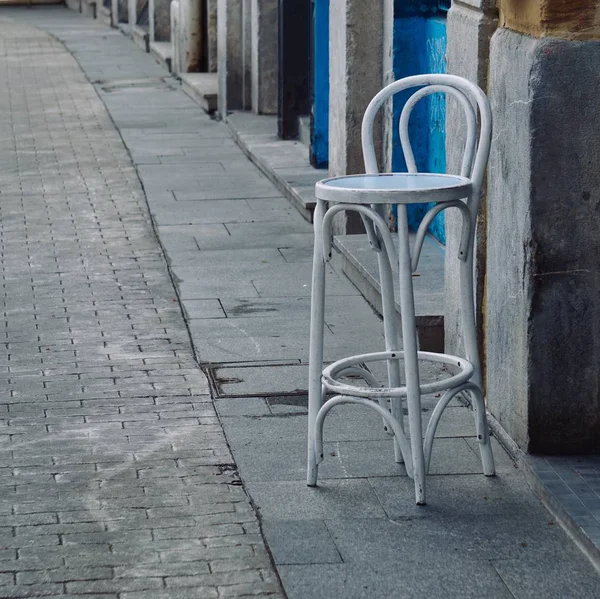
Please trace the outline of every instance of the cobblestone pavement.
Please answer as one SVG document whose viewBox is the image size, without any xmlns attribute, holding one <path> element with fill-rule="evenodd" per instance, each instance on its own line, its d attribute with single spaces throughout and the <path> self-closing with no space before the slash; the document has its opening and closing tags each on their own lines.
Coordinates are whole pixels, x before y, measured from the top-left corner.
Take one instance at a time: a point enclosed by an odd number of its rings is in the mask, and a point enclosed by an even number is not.
<svg viewBox="0 0 600 599">
<path fill-rule="evenodd" d="M 0 597 L 54 596 L 110 599 L 267 596 L 282 597 L 253 512 L 240 482 L 208 392 L 207 382 L 194 361 L 187 331 L 161 249 L 154 234 L 140 182 L 119 135 L 97 94 L 64 46 L 39 30 L 0 17 L 0 226 L 2 269 L 2 341 L 0 347 Z"/>
</svg>

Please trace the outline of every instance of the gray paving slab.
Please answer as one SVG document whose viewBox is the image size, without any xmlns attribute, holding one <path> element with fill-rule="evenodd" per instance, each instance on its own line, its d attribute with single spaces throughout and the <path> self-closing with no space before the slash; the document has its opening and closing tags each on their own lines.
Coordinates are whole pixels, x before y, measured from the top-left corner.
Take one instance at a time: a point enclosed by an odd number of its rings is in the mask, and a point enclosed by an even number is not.
<svg viewBox="0 0 600 599">
<path fill-rule="evenodd" d="M 230 520 L 226 523 L 247 527 L 247 542 L 239 544 L 240 534 L 197 539 L 198 521 L 209 499 L 236 510 L 245 497 L 238 486 L 228 485 L 230 497 L 217 497 L 206 488 L 215 475 L 203 469 L 202 455 L 236 464 L 264 523 L 264 531 L 289 597 L 522 597 L 553 596 L 594 596 L 597 582 L 589 566 L 527 488 L 522 474 L 493 439 L 499 475 L 491 481 L 481 476 L 470 411 L 456 400 L 441 424 L 430 476 L 430 506 L 418 509 L 412 502 L 412 482 L 392 459 L 391 444 L 376 413 L 351 407 L 334 409 L 326 424 L 326 454 L 320 488 L 310 489 L 304 485 L 306 396 L 284 394 L 303 382 L 282 365 L 306 363 L 309 354 L 307 322 L 313 229 L 284 203 L 278 190 L 251 168 L 224 125 L 206 117 L 152 61 L 123 37 L 61 9 L 13 12 L 48 28 L 68 45 L 103 99 L 144 179 L 146 196 L 188 319 L 197 358 L 214 370 L 221 366 L 225 392 L 248 396 L 214 400 L 233 452 L 232 458 L 212 414 L 203 411 L 193 423 L 187 412 L 153 419 L 139 377 L 119 387 L 139 415 L 135 421 L 121 420 L 129 437 L 129 464 L 140 452 L 144 480 L 152 481 L 151 494 L 141 493 L 122 465 L 114 411 L 115 399 L 102 391 L 100 382 L 51 396 L 55 410 L 64 410 L 74 401 L 88 413 L 94 433 L 85 446 L 118 462 L 101 470 L 112 474 L 94 505 L 132 519 L 137 509 L 184 520 L 181 526 L 165 526 L 153 541 L 86 545 L 86 555 L 55 546 L 51 553 L 68 566 L 105 567 L 163 563 L 165 589 L 153 589 L 153 575 L 143 589 L 121 592 L 121 598 L 171 596 L 182 577 L 168 567 L 193 564 L 187 581 L 201 597 L 207 581 L 199 564 L 207 562 L 212 573 L 261 571 L 262 580 L 239 578 L 238 592 L 276 594 L 265 572 L 269 563 L 256 527 Z M 44 193 L 59 197 L 78 192 L 79 206 L 106 193 L 111 202 L 97 214 L 120 224 L 105 233 L 113 254 L 119 248 L 123 278 L 138 269 L 139 256 L 154 265 L 147 276 L 122 287 L 110 287 L 110 267 L 88 285 L 97 301 L 129 309 L 134 329 L 155 322 L 172 336 L 168 349 L 163 334 L 146 340 L 146 366 L 155 365 L 156 407 L 206 406 L 208 399 L 170 394 L 169 365 L 190 369 L 186 347 L 167 318 L 179 318 L 174 299 L 172 290 L 157 276 L 156 255 L 131 225 L 146 216 L 139 182 L 119 139 L 99 148 L 82 135 L 79 159 L 88 164 L 83 185 L 55 167 L 75 168 L 71 146 L 54 138 L 40 141 L 55 149 L 51 160 L 22 175 L 18 186 L 9 178 L 6 188 L 16 199 L 3 214 L 8 242 L 21 251 L 27 243 L 19 228 L 28 199 Z M 382 348 L 381 322 L 343 276 L 335 260 L 330 274 L 326 360 Z M 313 199 L 308 172 L 295 168 L 303 147 L 282 151 L 269 122 L 248 117 L 243 124 L 245 139 L 294 183 L 296 196 Z M 66 207 L 78 216 L 78 239 L 39 245 L 37 272 L 57 265 L 41 258 L 56 251 L 62 265 L 79 268 L 81 261 L 72 256 L 93 257 L 80 239 L 100 244 L 102 237 L 94 233 L 98 218 L 71 202 L 46 213 L 57 221 Z M 45 367 L 61 372 L 82 371 L 76 355 L 56 336 L 51 354 L 38 361 L 23 357 L 5 368 L 40 371 Z M 36 296 L 55 312 L 65 306 L 50 278 L 6 300 L 6 309 L 18 310 Z M 28 488 L 29 503 L 20 503 L 18 514 L 54 514 L 60 498 L 52 493 L 52 480 L 41 478 L 36 492 Z M 69 415 L 73 423 L 52 422 L 62 443 L 62 461 L 80 453 L 84 425 L 78 412 Z M 558 480 L 579 503 L 581 518 L 593 518 L 594 495 L 565 469 L 557 469 Z M 159 431 L 168 436 L 185 474 L 177 483 L 163 475 L 171 462 L 149 448 Z M 27 434 L 23 421 L 37 413 L 35 381 L 22 380 L 16 391 L 22 415 L 15 437 Z M 139 349 L 124 336 L 106 348 L 131 368 L 138 364 Z M 97 483 L 95 472 L 83 469 L 58 473 L 78 490 Z M 81 319 L 83 347 L 93 347 L 91 332 L 95 318 Z M 80 503 L 70 495 L 61 505 L 62 514 L 81 514 Z M 82 361 L 85 369 L 101 368 L 109 352 Z M 49 549 L 25 547 L 19 559 L 49 555 Z M 124 233 L 140 242 L 138 254 L 117 241 Z M 100 539 L 94 531 L 70 532 L 71 540 Z M 36 221 L 36 238 L 49 237 L 45 216 Z M 180 490 L 188 485 L 199 491 L 183 506 Z M 21 135 L 18 151 L 31 153 L 36 144 Z M 40 452 L 19 440 L 23 460 Z M 0 157 L 17 173 L 20 164 L 6 151 Z M 145 303 L 153 294 L 165 294 L 159 309 Z M 425 422 L 436 398 L 427 396 L 423 402 Z M 113 587 L 98 585 L 86 591 L 114 593 Z M 238 366 L 255 364 L 250 377 Z M 27 353 L 32 347 L 26 338 L 18 341 Z M 563 570 L 575 573 L 557 584 Z M 423 376 L 439 376 L 440 372 L 427 368 Z M 556 560 L 559 569 L 548 568 L 548 559 Z M 73 288 L 73 299 L 88 297 Z M 45 512 L 32 498 L 45 500 Z M 537 546 L 543 559 L 531 559 Z M 221 168 L 230 181 L 216 177 Z M 194 429 L 205 426 L 203 437 Z"/>
<path fill-rule="evenodd" d="M 244 199 L 257 198 L 280 197 L 280 192 L 272 184 L 262 177 L 255 174 L 254 176 L 243 175 L 235 178 L 230 175 L 225 175 L 220 177 L 214 176 L 213 180 L 207 184 L 206 180 L 195 190 L 177 182 L 172 183 L 170 187 L 174 192 L 175 199 L 180 202 L 207 200 L 224 200 L 238 198 Z"/>
<path fill-rule="evenodd" d="M 310 308 L 310 298 L 305 296 L 299 297 L 269 298 L 223 298 L 223 306 L 228 318 L 244 318 L 265 315 L 271 315 L 275 317 L 296 317 L 306 315 Z M 329 298 L 326 304 L 326 321 L 333 322 L 338 315 L 345 312 L 362 313 L 366 319 L 373 314 L 360 296 L 350 295 L 352 296 L 336 296 Z"/>
<path fill-rule="evenodd" d="M 406 476 L 405 466 L 394 463 L 392 441 L 386 440 L 362 441 L 342 441 L 327 442 L 324 446 L 327 458 L 320 467 L 320 475 L 325 482 L 334 479 L 364 479 L 368 477 L 405 477 L 402 481 L 402 486 L 414 493 L 412 482 Z M 303 437 L 293 440 L 277 440 L 270 444 L 257 442 L 242 444 L 232 432 L 231 435 L 237 448 L 234 454 L 245 482 L 278 482 L 282 480 L 281 472 L 285 470 L 285 480 L 292 481 L 302 485 L 306 477 L 306 441 Z M 289 410 L 275 411 L 274 416 L 289 419 L 306 419 L 306 412 L 291 412 Z M 229 420 L 226 424 L 229 431 L 234 431 Z M 406 493 L 408 503 L 412 503 L 410 493 Z M 253 454 L 261 459 L 252 458 Z M 378 459 L 373 459 L 376 454 Z"/>
<path fill-rule="evenodd" d="M 544 597 L 556 599 L 573 596 L 575 588 L 577 597 L 593 599 L 600 593 L 597 573 L 590 565 L 573 560 L 563 559 L 555 557 L 538 557 L 534 559 L 521 559 L 493 560 L 492 564 L 507 587 L 516 599 L 531 597 Z M 559 576 L 553 576 L 555 572 L 559 572 Z"/>
<path fill-rule="evenodd" d="M 358 522 L 386 517 L 367 480 L 361 479 L 347 479 L 335 480 L 331 479 L 323 482 L 319 487 L 311 488 L 295 481 L 248 482 L 247 487 L 262 517 L 277 520 L 311 520 L 329 518 L 346 518 L 357 519 Z"/>
<path fill-rule="evenodd" d="M 413 489 L 402 480 L 396 477 L 369 477 L 370 483 L 378 497 L 390 519 L 400 519 L 410 517 L 437 517 L 446 515 L 450 518 L 465 519 L 505 514 L 509 517 L 516 513 L 523 515 L 539 513 L 539 502 L 528 491 L 528 486 L 519 473 L 504 474 L 493 477 L 483 477 L 478 474 L 447 475 L 431 476 L 427 484 L 431 492 L 426 511 L 411 503 Z"/>
<path fill-rule="evenodd" d="M 452 561 L 438 563 L 397 563 L 393 566 L 367 563 L 358 568 L 356 564 L 322 565 L 282 565 L 278 569 L 289 599 L 299 599 L 307 597 L 333 597 L 337 593 L 344 598 L 353 599 L 369 599 L 373 597 L 400 597 L 408 599 L 460 597 L 476 599 L 486 594 L 499 599 L 509 599 L 513 597 L 491 565 L 484 563 L 464 563 Z M 396 574 L 391 578 L 387 573 L 392 567 Z"/>
<path fill-rule="evenodd" d="M 224 365 L 214 369 L 214 376 L 220 380 L 219 388 L 222 395 L 261 395 L 267 390 L 276 386 L 281 393 L 304 392 L 309 369 L 306 364 L 292 363 L 284 364 L 263 365 L 253 364 L 244 365 L 240 364 Z M 277 381 L 272 381 L 275 376 Z"/>
<path fill-rule="evenodd" d="M 202 200 L 186 202 L 183 211 L 194 210 L 194 222 L 219 223 L 231 224 L 251 222 L 285 222 L 294 218 L 293 208 L 289 205 L 284 208 L 261 211 L 250 209 L 245 199 L 223 199 L 221 200 Z M 168 203 L 165 208 L 178 211 L 183 207 Z"/>
<path fill-rule="evenodd" d="M 341 563 L 342 559 L 323 520 L 301 521 L 294 520 L 290 521 L 278 520 L 271 522 L 263 519 L 263 528 L 270 540 L 270 546 L 276 565 L 295 564 L 326 564 Z"/>
<path fill-rule="evenodd" d="M 267 416 L 271 414 L 268 403 L 264 397 L 245 397 L 243 398 L 219 398 L 215 400 L 215 405 L 218 406 L 218 411 L 221 417 L 228 416 Z"/>
<path fill-rule="evenodd" d="M 184 307 L 185 315 L 187 320 L 198 319 L 214 319 L 227 318 L 219 299 L 204 299 L 202 300 L 189 300 L 185 302 Z"/>
</svg>

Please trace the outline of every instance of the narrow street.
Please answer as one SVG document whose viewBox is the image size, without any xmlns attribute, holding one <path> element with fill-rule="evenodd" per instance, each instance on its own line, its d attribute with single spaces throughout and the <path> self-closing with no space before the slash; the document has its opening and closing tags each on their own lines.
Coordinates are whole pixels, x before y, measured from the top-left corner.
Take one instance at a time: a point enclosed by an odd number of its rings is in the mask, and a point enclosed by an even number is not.
<svg viewBox="0 0 600 599">
<path fill-rule="evenodd" d="M 305 486 L 306 393 L 312 228 L 235 144 L 226 125 L 208 116 L 154 60 L 122 34 L 62 7 L 0 9 L 0 130 L 0 227 L 2 248 L 4 337 L 0 350 L 0 427 L 0 598 L 49 596 L 124 599 L 263 597 L 297 599 L 458 598 L 594 598 L 600 596 L 599 574 L 533 494 L 523 475 L 494 438 L 497 478 L 482 476 L 471 411 L 455 400 L 447 411 L 434 448 L 428 506 L 414 506 L 412 482 L 393 458 L 392 439 L 383 432 L 379 416 L 352 407 L 331 416 L 319 489 Z M 327 359 L 382 348 L 382 322 L 343 274 L 335 258 L 328 268 Z M 434 403 L 423 402 L 425 422 Z"/>
</svg>

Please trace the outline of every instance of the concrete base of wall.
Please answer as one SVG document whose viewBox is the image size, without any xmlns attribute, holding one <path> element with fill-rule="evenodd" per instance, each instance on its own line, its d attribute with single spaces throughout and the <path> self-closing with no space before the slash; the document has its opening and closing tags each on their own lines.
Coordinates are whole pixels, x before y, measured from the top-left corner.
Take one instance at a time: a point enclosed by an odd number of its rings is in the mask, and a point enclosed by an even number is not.
<svg viewBox="0 0 600 599">
<path fill-rule="evenodd" d="M 149 44 L 150 52 L 159 64 L 169 72 L 173 71 L 172 70 L 172 44 L 169 42 L 150 42 Z"/>
<path fill-rule="evenodd" d="M 146 52 L 150 52 L 149 39 L 149 33 L 148 28 L 137 25 L 133 25 L 130 29 L 131 34 L 134 42 L 137 46 Z"/>
<path fill-rule="evenodd" d="M 302 116 L 298 118 L 299 122 L 299 127 L 298 125 L 299 133 L 299 139 L 301 143 L 310 149 L 311 141 L 311 118 L 308 116 Z"/>
<path fill-rule="evenodd" d="M 96 19 L 97 15 L 97 0 L 81 0 L 81 13 L 85 16 Z"/>
<path fill-rule="evenodd" d="M 209 114 L 215 112 L 218 107 L 218 95 L 219 89 L 217 73 L 185 73 L 180 75 L 184 91 L 193 99 Z"/>
<path fill-rule="evenodd" d="M 112 26 L 112 10 L 110 7 L 100 6 L 97 15 L 97 19 L 102 23 L 110 27 Z"/>
<path fill-rule="evenodd" d="M 66 7 L 77 12 L 81 12 L 81 6 L 82 0 L 65 0 Z"/>
</svg>

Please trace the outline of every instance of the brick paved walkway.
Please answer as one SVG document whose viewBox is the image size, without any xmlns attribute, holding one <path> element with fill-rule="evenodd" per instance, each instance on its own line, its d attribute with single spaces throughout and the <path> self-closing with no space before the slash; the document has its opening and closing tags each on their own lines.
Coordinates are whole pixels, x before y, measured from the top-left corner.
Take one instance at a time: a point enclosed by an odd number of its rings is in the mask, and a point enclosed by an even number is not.
<svg viewBox="0 0 600 599">
<path fill-rule="evenodd" d="M 154 234 L 139 180 L 119 135 L 94 90 L 65 48 L 51 37 L 31 27 L 0 19 L 0 225 L 2 268 L 2 342 L 0 346 L 0 434 L 0 597 L 29 597 L 47 595 L 135 599 L 203 597 L 282 596 L 260 536 L 257 521 L 240 484 L 202 373 L 194 363 L 188 335 L 163 256 Z"/>
</svg>

